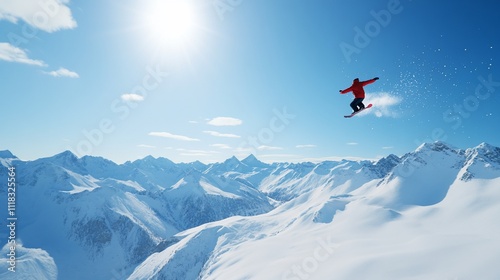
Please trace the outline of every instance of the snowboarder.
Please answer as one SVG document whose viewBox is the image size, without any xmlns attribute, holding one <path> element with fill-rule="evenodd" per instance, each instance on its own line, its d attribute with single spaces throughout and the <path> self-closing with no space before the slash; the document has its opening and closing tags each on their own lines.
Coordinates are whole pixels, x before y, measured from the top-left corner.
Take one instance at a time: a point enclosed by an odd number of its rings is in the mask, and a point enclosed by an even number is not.
<svg viewBox="0 0 500 280">
<path fill-rule="evenodd" d="M 350 105 L 353 110 L 353 114 L 361 110 L 365 109 L 365 105 L 362 103 L 365 97 L 365 92 L 363 87 L 369 84 L 373 83 L 379 79 L 380 78 L 376 77 L 375 78 L 365 81 L 359 81 L 359 77 L 353 80 L 353 84 L 348 88 L 343 90 L 339 90 L 342 95 L 351 91 L 353 92 L 355 98 L 354 99 L 350 104 Z"/>
</svg>

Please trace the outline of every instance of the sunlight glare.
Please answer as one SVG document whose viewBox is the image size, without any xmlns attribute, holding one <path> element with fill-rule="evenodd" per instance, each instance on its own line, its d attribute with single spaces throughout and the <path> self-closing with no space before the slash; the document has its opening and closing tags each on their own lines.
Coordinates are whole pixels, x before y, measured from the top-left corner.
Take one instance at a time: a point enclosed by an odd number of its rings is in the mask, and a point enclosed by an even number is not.
<svg viewBox="0 0 500 280">
<path fill-rule="evenodd" d="M 161 46 L 174 47 L 186 47 L 194 38 L 197 25 L 197 17 L 193 5 L 188 0 L 152 0 L 145 15 L 145 23 L 147 32 L 151 42 Z"/>
</svg>

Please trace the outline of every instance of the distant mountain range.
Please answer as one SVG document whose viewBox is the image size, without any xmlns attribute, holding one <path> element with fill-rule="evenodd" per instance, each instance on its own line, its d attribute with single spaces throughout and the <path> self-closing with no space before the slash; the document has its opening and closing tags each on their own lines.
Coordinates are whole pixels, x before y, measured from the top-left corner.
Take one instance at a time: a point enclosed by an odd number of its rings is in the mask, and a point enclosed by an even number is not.
<svg viewBox="0 0 500 280">
<path fill-rule="evenodd" d="M 105 158 L 86 156 L 79 158 L 67 151 L 52 157 L 23 162 L 8 151 L 0 151 L 0 182 L 5 182 L 0 192 L 1 240 L 8 241 L 7 196 L 8 167 L 15 166 L 16 192 L 16 273 L 8 272 L 9 246 L 4 246 L 0 258 L 0 279 L 329 279 L 500 279 L 500 274 L 496 264 L 500 258 L 500 202 L 500 148 L 485 143 L 465 150 L 455 148 L 443 142 L 424 143 L 414 151 L 401 156 L 391 155 L 375 161 L 326 161 L 319 163 L 262 163 L 253 154 L 242 160 L 232 157 L 223 162 L 206 165 L 200 162 L 176 164 L 165 158 L 148 157 L 119 165 Z"/>
</svg>

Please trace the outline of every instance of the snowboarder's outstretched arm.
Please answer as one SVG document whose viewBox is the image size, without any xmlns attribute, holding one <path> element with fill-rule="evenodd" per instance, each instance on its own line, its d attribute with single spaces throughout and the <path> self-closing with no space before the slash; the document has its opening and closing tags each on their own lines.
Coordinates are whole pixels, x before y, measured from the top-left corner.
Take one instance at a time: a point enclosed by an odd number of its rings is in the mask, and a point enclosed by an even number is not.
<svg viewBox="0 0 500 280">
<path fill-rule="evenodd" d="M 348 88 L 343 90 L 339 90 L 340 93 L 343 94 L 347 93 L 351 91 L 352 91 L 352 86 Z"/>
<path fill-rule="evenodd" d="M 367 86 L 365 85 L 371 84 L 378 80 L 380 78 L 376 77 L 375 78 L 365 81 L 359 82 L 363 85 L 361 86 Z"/>
</svg>

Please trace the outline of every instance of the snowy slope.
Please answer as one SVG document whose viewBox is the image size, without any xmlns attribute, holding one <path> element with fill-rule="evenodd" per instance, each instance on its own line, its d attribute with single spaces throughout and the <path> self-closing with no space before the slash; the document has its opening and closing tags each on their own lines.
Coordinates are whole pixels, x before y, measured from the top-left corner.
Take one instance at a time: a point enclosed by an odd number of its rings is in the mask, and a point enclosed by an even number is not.
<svg viewBox="0 0 500 280">
<path fill-rule="evenodd" d="M 240 161 L 234 157 L 220 163 L 205 165 L 201 163 L 176 164 L 166 159 L 149 157 L 119 165 L 103 158 L 93 157 L 78 158 L 69 152 L 25 163 L 7 151 L 0 152 L 1 180 L 7 181 L 6 166 L 15 165 L 19 182 L 17 207 L 18 219 L 19 267 L 27 277 L 44 270 L 43 279 L 309 279 L 500 279 L 496 264 L 500 258 L 500 226 L 497 222 L 500 211 L 500 149 L 484 143 L 472 148 L 461 150 L 441 142 L 423 144 L 414 151 L 399 157 L 392 154 L 377 161 L 327 161 L 319 163 L 262 163 L 252 155 Z M 0 200 L 6 201 L 6 190 L 1 189 Z M 1 207 L 1 216 L 6 217 L 6 207 Z M 5 231 L 0 231 L 1 239 L 7 240 Z M 6 227 L 2 218 L 0 227 Z M 13 276 L 3 273 L 1 277 Z"/>
<path fill-rule="evenodd" d="M 181 241 L 163 251 L 153 255 L 137 267 L 129 279 L 500 279 L 500 273 L 497 266 L 500 255 L 500 226 L 497 222 L 500 211 L 500 154 L 498 149 L 484 144 L 465 151 L 456 149 L 440 142 L 425 145 L 397 160 L 392 155 L 378 164 L 394 166 L 382 179 L 367 171 L 363 163 L 325 163 L 322 173 L 339 172 L 331 175 L 331 182 L 316 177 L 316 185 L 268 213 L 252 217 L 235 217 L 194 228 L 176 235 Z M 305 169 L 289 172 L 303 172 L 302 179 L 313 185 L 315 168 L 306 164 Z M 299 185 L 295 176 L 288 175 L 292 185 Z M 463 177 L 464 172 L 471 172 L 471 176 Z M 354 173 L 363 178 L 357 180 Z"/>
</svg>

